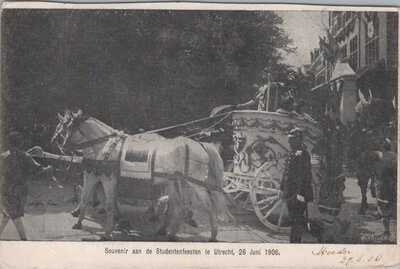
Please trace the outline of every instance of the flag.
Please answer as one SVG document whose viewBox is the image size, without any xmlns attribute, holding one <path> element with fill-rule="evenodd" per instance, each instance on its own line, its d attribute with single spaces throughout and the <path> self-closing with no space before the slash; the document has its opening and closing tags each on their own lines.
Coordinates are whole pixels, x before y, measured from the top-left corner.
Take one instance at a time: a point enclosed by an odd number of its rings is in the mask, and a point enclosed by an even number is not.
<svg viewBox="0 0 400 269">
<path fill-rule="evenodd" d="M 327 34 L 328 41 L 328 45 L 332 52 L 333 56 L 332 63 L 336 63 L 335 62 L 338 57 L 339 47 L 336 41 L 331 32 L 327 29 L 325 29 Z"/>
<path fill-rule="evenodd" d="M 333 50 L 325 40 L 320 37 L 319 38 L 319 43 L 320 47 L 324 53 L 325 57 L 328 61 L 332 62 L 335 56 L 335 55 Z"/>
<path fill-rule="evenodd" d="M 328 59 L 333 65 L 335 63 L 338 56 L 339 47 L 337 43 L 330 30 L 326 27 L 324 23 L 323 22 L 323 26 L 326 32 L 327 40 L 327 42 L 319 37 L 320 41 L 320 45 L 323 50 L 329 52 L 327 55 L 329 55 L 328 58 Z"/>
</svg>

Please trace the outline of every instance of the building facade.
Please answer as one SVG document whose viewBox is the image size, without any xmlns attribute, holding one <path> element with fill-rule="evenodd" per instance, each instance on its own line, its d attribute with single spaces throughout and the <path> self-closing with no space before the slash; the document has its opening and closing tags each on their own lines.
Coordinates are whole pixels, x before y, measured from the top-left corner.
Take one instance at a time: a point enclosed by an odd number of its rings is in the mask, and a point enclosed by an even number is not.
<svg viewBox="0 0 400 269">
<path fill-rule="evenodd" d="M 326 70 L 326 61 L 325 63 L 323 52 L 321 48 L 316 48 L 310 53 L 311 59 L 311 63 L 307 70 L 307 72 L 313 74 L 314 80 L 316 85 L 319 85 L 327 81 Z"/>
<path fill-rule="evenodd" d="M 364 12 L 342 11 L 330 11 L 328 14 L 329 29 L 327 29 L 327 36 L 322 42 L 328 45 L 329 49 L 335 53 L 335 62 L 329 61 L 326 56 L 327 52 L 323 46 L 311 52 L 311 64 L 308 72 L 314 76 L 315 80 L 315 86 L 320 85 L 325 82 L 329 82 L 337 62 L 348 63 L 356 75 L 356 87 L 366 92 L 370 89 L 375 96 L 386 98 L 392 98 L 397 92 L 398 48 L 398 14 L 394 12 Z"/>
</svg>

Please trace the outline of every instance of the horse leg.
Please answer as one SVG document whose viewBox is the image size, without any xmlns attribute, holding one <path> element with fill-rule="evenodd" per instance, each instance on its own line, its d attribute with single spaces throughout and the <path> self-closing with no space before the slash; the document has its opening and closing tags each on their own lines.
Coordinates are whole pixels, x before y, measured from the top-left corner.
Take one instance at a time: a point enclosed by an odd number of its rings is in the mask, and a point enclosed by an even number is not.
<svg viewBox="0 0 400 269">
<path fill-rule="evenodd" d="M 89 203 L 90 198 L 93 191 L 94 187 L 98 180 L 94 174 L 90 174 L 86 172 L 84 174 L 84 183 L 82 193 L 82 195 L 79 207 L 79 217 L 77 223 L 71 228 L 76 229 L 81 229 L 82 227 L 82 221 L 84 218 L 87 207 Z"/>
<path fill-rule="evenodd" d="M 190 193 L 187 191 L 191 190 L 191 188 L 189 184 L 185 182 L 183 182 L 182 185 L 182 191 L 183 203 L 188 203 L 183 205 L 184 207 L 184 218 L 186 223 L 195 228 L 199 227 L 198 226 L 197 222 L 193 219 L 194 213 L 191 209 L 192 207 L 192 202 Z"/>
<path fill-rule="evenodd" d="M 146 211 L 146 214 L 151 216 L 150 217 L 149 220 L 154 222 L 159 220 L 160 215 L 158 214 L 159 208 L 159 207 L 161 204 L 159 199 L 165 194 L 163 190 L 166 187 L 163 185 L 159 184 L 157 185 L 153 185 L 151 192 L 151 197 L 152 203 L 148 208 Z"/>
<path fill-rule="evenodd" d="M 167 207 L 166 213 L 166 217 L 163 223 L 163 224 L 158 230 L 156 234 L 156 235 L 161 236 L 165 236 L 167 233 L 167 229 L 170 224 L 170 220 L 172 219 L 172 207 L 170 203 L 168 202 L 169 203 Z"/>
<path fill-rule="evenodd" d="M 114 212 L 115 197 L 115 193 L 117 180 L 115 174 L 110 174 L 110 176 L 107 176 L 103 174 L 101 177 L 101 181 L 104 189 L 106 201 L 106 205 L 107 219 L 106 224 L 104 229 L 105 233 L 104 238 L 108 240 L 111 239 L 111 235 L 113 230 Z"/>
<path fill-rule="evenodd" d="M 211 228 L 211 236 L 209 240 L 211 242 L 217 242 L 218 228 L 218 223 L 216 215 L 215 217 L 215 212 L 213 212 L 209 211 L 209 215 Z"/>
<path fill-rule="evenodd" d="M 371 179 L 370 188 L 371 192 L 371 196 L 374 198 L 376 198 L 376 194 L 375 183 L 375 176 L 372 176 Z"/>
<path fill-rule="evenodd" d="M 218 222 L 216 214 L 217 214 L 217 210 L 213 195 L 211 192 L 206 190 L 201 187 L 196 187 L 198 186 L 191 185 L 193 189 L 197 192 L 198 196 L 207 212 L 209 216 L 210 223 L 211 229 L 211 236 L 209 241 L 212 242 L 216 242 L 217 240 L 218 228 Z"/>
<path fill-rule="evenodd" d="M 358 184 L 360 188 L 361 192 L 361 203 L 360 208 L 358 212 L 360 214 L 365 214 L 368 207 L 367 200 L 367 190 L 369 178 L 365 176 L 359 176 L 358 179 Z"/>
<path fill-rule="evenodd" d="M 117 195 L 115 192 L 114 199 L 114 221 L 117 222 L 120 220 L 122 215 L 118 205 Z"/>
<path fill-rule="evenodd" d="M 169 197 L 168 206 L 169 213 L 167 216 L 168 220 L 167 221 L 167 225 L 166 232 L 168 241 L 177 241 L 176 235 L 180 229 L 183 218 L 182 194 L 182 189 L 181 182 L 177 180 L 173 180 L 168 185 L 168 189 Z"/>
<path fill-rule="evenodd" d="M 206 192 L 209 194 L 208 196 L 210 200 L 212 205 L 211 210 L 209 210 L 209 214 L 211 229 L 211 236 L 209 241 L 212 242 L 217 242 L 218 227 L 218 223 L 217 216 L 216 217 L 217 211 L 216 204 L 213 198 L 213 194 L 210 192 Z"/>
<path fill-rule="evenodd" d="M 101 186 L 101 183 L 99 182 L 98 181 L 94 187 L 94 189 L 92 197 L 91 206 L 94 207 L 98 206 L 100 203 L 99 199 L 98 198 L 98 191 Z"/>
<path fill-rule="evenodd" d="M 78 218 L 80 214 L 80 204 L 82 197 L 82 190 L 83 190 L 81 185 L 77 185 L 74 189 L 74 196 L 78 197 L 75 200 L 79 202 L 77 206 L 71 213 L 72 216 Z"/>
</svg>

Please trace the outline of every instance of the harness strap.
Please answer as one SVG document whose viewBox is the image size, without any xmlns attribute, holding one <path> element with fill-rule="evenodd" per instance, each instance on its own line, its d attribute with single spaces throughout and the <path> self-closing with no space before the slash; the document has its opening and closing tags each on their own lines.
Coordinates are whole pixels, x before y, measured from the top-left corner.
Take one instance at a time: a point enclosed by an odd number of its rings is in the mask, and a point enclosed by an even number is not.
<svg viewBox="0 0 400 269">
<path fill-rule="evenodd" d="M 121 140 L 125 140 L 125 137 L 122 135 L 121 134 L 118 138 L 113 141 L 112 142 L 112 143 L 107 150 L 104 155 L 104 160 L 108 160 L 109 156 L 110 156 L 112 151 L 114 150 L 117 145 Z M 120 150 L 120 154 L 122 151 L 122 147 Z"/>
<path fill-rule="evenodd" d="M 319 208 L 322 208 L 328 210 L 336 211 L 340 211 L 342 209 L 340 208 L 335 208 L 322 205 L 318 205 Z"/>
<path fill-rule="evenodd" d="M 189 157 L 190 151 L 189 147 L 186 143 L 185 145 L 185 157 L 184 172 L 184 176 L 187 177 L 189 173 L 189 159 L 190 155 Z"/>
<path fill-rule="evenodd" d="M 220 187 L 216 185 L 212 184 L 193 178 L 189 176 L 185 177 L 183 175 L 175 174 L 177 175 L 172 175 L 165 173 L 155 172 L 153 176 L 166 178 L 170 180 L 186 180 L 195 184 L 199 185 L 208 189 L 214 191 L 224 192 L 223 188 Z"/>
<path fill-rule="evenodd" d="M 119 135 L 117 133 L 113 133 L 109 135 L 107 135 L 102 137 L 87 141 L 71 146 L 67 147 L 68 150 L 74 150 L 87 148 L 93 145 L 101 143 L 108 140 L 111 136 L 112 137 Z"/>
<path fill-rule="evenodd" d="M 83 163 L 88 171 L 93 171 L 97 174 L 100 174 L 100 171 L 104 172 L 107 176 L 113 172 L 120 174 L 120 162 L 121 158 L 122 148 L 125 142 L 126 137 L 124 134 L 112 133 L 112 134 L 92 140 L 81 143 L 74 146 L 74 148 L 78 147 L 81 149 L 106 141 L 110 138 L 118 135 L 120 137 L 114 141 L 112 143 L 107 150 L 104 155 L 104 160 L 95 160 L 84 158 Z M 111 153 L 117 145 L 122 141 L 122 143 L 120 151 L 118 155 L 118 160 L 114 161 L 113 159 L 112 161 L 108 160 Z"/>
</svg>

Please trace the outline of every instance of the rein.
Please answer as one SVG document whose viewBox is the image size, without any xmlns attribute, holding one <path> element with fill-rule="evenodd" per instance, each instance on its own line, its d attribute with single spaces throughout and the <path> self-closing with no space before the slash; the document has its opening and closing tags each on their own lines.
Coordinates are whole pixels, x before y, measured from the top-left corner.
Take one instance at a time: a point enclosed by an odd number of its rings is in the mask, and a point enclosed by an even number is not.
<svg viewBox="0 0 400 269">
<path fill-rule="evenodd" d="M 114 137 L 118 135 L 117 133 L 113 133 L 109 135 L 107 135 L 102 137 L 87 141 L 71 146 L 65 147 L 69 150 L 75 150 L 87 148 L 93 145 L 101 143 L 107 141 L 109 138 Z"/>
</svg>

